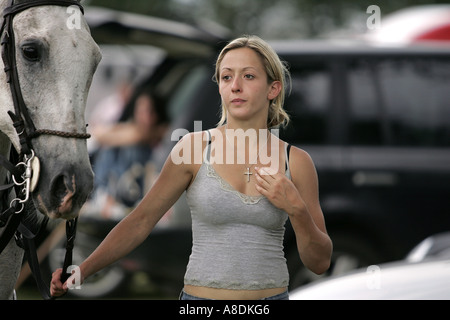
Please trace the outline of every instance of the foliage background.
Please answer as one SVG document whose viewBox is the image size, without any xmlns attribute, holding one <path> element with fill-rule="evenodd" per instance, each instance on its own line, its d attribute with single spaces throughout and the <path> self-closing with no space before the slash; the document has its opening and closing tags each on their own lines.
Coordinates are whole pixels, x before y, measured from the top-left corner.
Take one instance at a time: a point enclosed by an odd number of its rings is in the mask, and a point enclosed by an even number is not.
<svg viewBox="0 0 450 320">
<path fill-rule="evenodd" d="M 366 28 L 366 20 L 371 15 L 366 12 L 369 5 L 378 5 L 381 10 L 381 17 L 395 11 L 414 5 L 448 4 L 448 1 L 406 0 L 387 1 L 361 0 L 335 0 L 331 1 L 317 0 L 127 0 L 87 0 L 83 3 L 94 6 L 99 6 L 186 22 L 196 25 L 201 25 L 207 20 L 217 23 L 229 29 L 234 35 L 248 34 L 257 34 L 268 39 L 279 38 L 310 38 L 333 35 L 345 34 L 349 32 L 364 32 Z"/>
</svg>

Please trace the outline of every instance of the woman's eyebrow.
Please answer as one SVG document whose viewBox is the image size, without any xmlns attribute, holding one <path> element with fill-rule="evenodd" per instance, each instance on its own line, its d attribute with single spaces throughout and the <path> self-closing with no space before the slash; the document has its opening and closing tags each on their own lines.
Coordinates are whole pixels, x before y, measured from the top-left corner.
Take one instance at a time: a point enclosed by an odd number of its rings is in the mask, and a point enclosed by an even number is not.
<svg viewBox="0 0 450 320">
<path fill-rule="evenodd" d="M 255 67 L 249 66 L 247 67 L 245 67 L 240 70 L 245 71 L 246 71 L 250 69 L 257 70 Z M 230 67 L 224 67 L 220 70 L 233 71 L 234 69 Z"/>
</svg>

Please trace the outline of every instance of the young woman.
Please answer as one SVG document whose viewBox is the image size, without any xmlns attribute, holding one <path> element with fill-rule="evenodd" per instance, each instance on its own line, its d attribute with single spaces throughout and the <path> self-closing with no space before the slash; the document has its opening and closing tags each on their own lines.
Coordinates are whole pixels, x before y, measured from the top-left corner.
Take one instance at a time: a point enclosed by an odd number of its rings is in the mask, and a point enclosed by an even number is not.
<svg viewBox="0 0 450 320">
<path fill-rule="evenodd" d="M 317 274 L 325 272 L 329 267 L 333 244 L 327 234 L 318 196 L 318 180 L 314 164 L 306 152 L 295 147 L 290 148 L 267 129 L 285 124 L 289 119 L 283 108 L 287 70 L 271 47 L 257 36 L 237 38 L 222 50 L 217 60 L 215 77 L 222 100 L 222 118 L 218 127 L 208 131 L 190 133 L 181 139 L 168 158 L 157 181 L 133 212 L 118 224 L 92 254 L 80 266 L 82 280 L 129 253 L 147 237 L 155 225 L 185 190 L 192 217 L 193 245 L 180 299 L 289 299 L 287 290 L 289 277 L 283 251 L 284 223 L 289 218 L 295 232 L 299 254 L 303 264 Z M 51 287 L 51 295 L 58 296 L 67 291 L 67 284 L 60 281 L 61 269 L 54 272 Z"/>
</svg>

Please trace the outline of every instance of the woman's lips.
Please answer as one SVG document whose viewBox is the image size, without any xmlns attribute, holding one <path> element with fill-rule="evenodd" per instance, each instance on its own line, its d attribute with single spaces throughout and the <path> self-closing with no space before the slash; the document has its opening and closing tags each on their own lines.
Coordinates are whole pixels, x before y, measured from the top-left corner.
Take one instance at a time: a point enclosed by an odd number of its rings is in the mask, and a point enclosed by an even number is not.
<svg viewBox="0 0 450 320">
<path fill-rule="evenodd" d="M 238 105 L 242 104 L 246 102 L 246 100 L 238 98 L 237 99 L 233 99 L 231 102 L 236 105 Z"/>
</svg>

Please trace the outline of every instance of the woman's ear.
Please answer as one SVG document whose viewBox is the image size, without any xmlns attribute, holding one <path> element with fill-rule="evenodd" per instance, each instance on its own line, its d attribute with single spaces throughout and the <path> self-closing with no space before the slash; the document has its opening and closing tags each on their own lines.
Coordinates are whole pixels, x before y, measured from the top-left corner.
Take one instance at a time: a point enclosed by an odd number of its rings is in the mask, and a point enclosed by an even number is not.
<svg viewBox="0 0 450 320">
<path fill-rule="evenodd" d="M 270 101 L 274 99 L 278 96 L 281 91 L 282 87 L 281 87 L 282 85 L 280 81 L 273 81 L 270 85 L 270 89 L 268 95 L 268 100 L 270 100 Z"/>
</svg>

